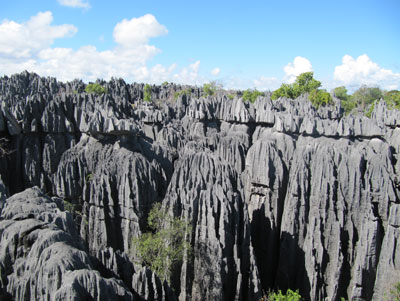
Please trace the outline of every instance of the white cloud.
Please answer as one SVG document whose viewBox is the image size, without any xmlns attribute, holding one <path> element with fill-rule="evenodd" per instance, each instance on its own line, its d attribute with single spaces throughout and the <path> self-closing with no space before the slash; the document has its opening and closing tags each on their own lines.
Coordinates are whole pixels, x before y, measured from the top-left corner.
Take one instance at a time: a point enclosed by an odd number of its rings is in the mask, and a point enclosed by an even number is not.
<svg viewBox="0 0 400 301">
<path fill-rule="evenodd" d="M 115 41 L 125 47 L 131 47 L 148 43 L 149 38 L 156 37 L 167 34 L 169 32 L 164 25 L 159 24 L 155 17 L 151 14 L 147 14 L 143 16 L 138 18 L 133 18 L 130 20 L 125 19 L 123 20 L 115 26 L 113 34 Z"/>
<path fill-rule="evenodd" d="M 400 73 L 395 73 L 389 69 L 385 69 L 373 62 L 371 60 L 366 54 L 364 54 L 355 59 L 349 55 L 343 56 L 341 65 L 335 67 L 334 78 L 338 85 L 344 85 L 354 89 L 364 84 L 369 85 L 379 86 L 385 89 L 400 89 Z"/>
<path fill-rule="evenodd" d="M 92 81 L 98 78 L 110 79 L 112 77 L 121 77 L 129 81 L 141 81 L 159 83 L 166 80 L 174 79 L 179 82 L 195 84 L 200 81 L 199 72 L 200 60 L 177 71 L 176 63 L 166 67 L 158 64 L 150 68 L 146 65 L 150 59 L 161 51 L 154 46 L 147 44 L 150 38 L 166 34 L 167 30 L 164 25 L 159 24 L 154 16 L 147 15 L 129 20 L 123 20 L 114 27 L 114 37 L 117 47 L 100 52 L 95 46 L 89 45 L 83 46 L 76 50 L 69 48 L 57 48 L 51 47 L 55 39 L 71 36 L 77 32 L 77 28 L 66 24 L 58 26 L 52 25 L 53 17 L 50 11 L 32 17 L 26 22 L 21 23 L 5 20 L 0 25 L 0 71 L 5 74 L 12 74 L 26 70 L 35 72 L 43 76 L 54 76 L 63 81 L 80 78 L 86 81 Z"/>
<path fill-rule="evenodd" d="M 58 0 L 59 4 L 64 6 L 78 8 L 86 8 L 86 9 L 90 8 L 90 3 L 82 0 Z"/>
<path fill-rule="evenodd" d="M 75 26 L 66 24 L 58 26 L 51 26 L 53 19 L 52 13 L 48 11 L 46 12 L 40 12 L 35 16 L 31 17 L 26 23 L 17 23 L 13 21 L 3 20 L 0 26 L 0 57 L 17 58 L 30 58 L 42 49 L 48 47 L 53 43 L 55 39 L 72 36 L 77 32 L 77 28 Z"/>
<path fill-rule="evenodd" d="M 271 91 L 276 89 L 279 88 L 280 84 L 280 82 L 277 78 L 273 77 L 269 77 L 261 76 L 260 78 L 256 79 L 253 81 L 255 88 L 259 89 L 260 90 L 269 90 Z"/>
<path fill-rule="evenodd" d="M 180 72 L 173 75 L 173 81 L 177 83 L 186 84 L 194 84 L 192 85 L 200 84 L 205 82 L 205 80 L 201 78 L 199 78 L 199 73 L 200 61 L 196 61 L 188 66 L 188 67 L 183 68 Z"/>
<path fill-rule="evenodd" d="M 220 72 L 220 68 L 217 67 L 215 68 L 211 71 L 211 73 L 213 76 L 218 76 Z"/>
<path fill-rule="evenodd" d="M 302 73 L 312 71 L 312 66 L 309 60 L 303 57 L 299 56 L 298 56 L 294 59 L 293 63 L 290 63 L 284 67 L 284 71 L 286 75 L 285 80 L 289 83 L 293 83 L 298 75 Z"/>
</svg>

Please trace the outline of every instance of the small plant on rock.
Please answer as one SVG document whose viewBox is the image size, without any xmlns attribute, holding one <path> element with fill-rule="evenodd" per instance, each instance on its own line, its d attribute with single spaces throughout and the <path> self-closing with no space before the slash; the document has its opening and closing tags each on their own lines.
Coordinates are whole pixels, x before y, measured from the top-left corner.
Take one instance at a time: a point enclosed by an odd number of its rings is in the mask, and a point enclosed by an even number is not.
<svg viewBox="0 0 400 301">
<path fill-rule="evenodd" d="M 93 93 L 99 95 L 107 93 L 106 89 L 104 87 L 97 83 L 91 83 L 86 86 L 85 91 L 87 93 Z"/>
<path fill-rule="evenodd" d="M 259 300 L 262 301 L 299 301 L 303 300 L 301 296 L 298 291 L 299 290 L 294 291 L 290 289 L 289 288 L 286 292 L 286 294 L 283 294 L 281 290 L 278 290 L 278 292 L 270 292 L 266 295 L 265 295 Z"/>
<path fill-rule="evenodd" d="M 152 90 L 150 85 L 148 84 L 146 84 L 144 88 L 144 91 L 143 100 L 147 102 L 151 102 L 152 98 L 151 99 L 151 94 Z"/>
</svg>

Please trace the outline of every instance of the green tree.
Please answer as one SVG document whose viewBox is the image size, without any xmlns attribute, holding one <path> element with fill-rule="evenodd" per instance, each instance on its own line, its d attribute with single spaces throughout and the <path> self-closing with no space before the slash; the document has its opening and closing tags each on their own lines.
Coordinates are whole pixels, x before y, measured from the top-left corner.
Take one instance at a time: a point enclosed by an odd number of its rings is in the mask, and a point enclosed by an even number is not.
<svg viewBox="0 0 400 301">
<path fill-rule="evenodd" d="M 309 93 L 314 90 L 318 89 L 321 85 L 321 82 L 314 79 L 313 76 L 313 72 L 305 72 L 296 77 L 296 81 L 292 84 L 282 84 L 281 87 L 273 92 L 271 98 L 273 100 L 277 99 L 280 97 L 285 97 L 289 98 L 294 99 L 305 93 Z"/>
<path fill-rule="evenodd" d="M 89 83 L 85 88 L 85 92 L 88 93 L 93 93 L 98 95 L 105 94 L 107 92 L 105 88 L 99 84 L 97 83 Z"/>
<path fill-rule="evenodd" d="M 151 97 L 152 90 L 150 85 L 148 84 L 147 83 L 144 87 L 144 95 L 143 97 L 144 101 L 149 102 L 151 102 L 152 98 Z"/>
<path fill-rule="evenodd" d="M 346 88 L 343 86 L 338 87 L 334 88 L 333 92 L 336 97 L 342 101 L 346 101 L 348 100 L 350 96 L 346 93 L 348 92 Z"/>
<path fill-rule="evenodd" d="M 192 230 L 190 225 L 186 222 L 177 218 L 171 217 L 166 210 L 161 207 L 161 204 L 156 203 L 150 212 L 147 221 L 150 232 L 144 233 L 140 236 L 132 240 L 134 249 L 136 253 L 144 264 L 148 266 L 153 271 L 163 280 L 170 282 L 173 270 L 182 262 L 185 253 L 190 254 L 191 247 L 188 241 L 188 237 Z"/>
<path fill-rule="evenodd" d="M 262 96 L 265 94 L 255 89 L 253 90 L 249 89 L 245 91 L 244 92 L 242 97 L 243 101 L 251 101 L 249 102 L 254 103 L 257 98 L 257 97 Z"/>
<path fill-rule="evenodd" d="M 210 96 L 214 95 L 216 91 L 216 87 L 215 83 L 211 82 L 212 83 L 207 83 L 203 85 L 203 91 L 205 95 L 206 96 Z"/>
<path fill-rule="evenodd" d="M 212 81 L 209 83 L 205 83 L 203 86 L 203 90 L 204 96 L 211 96 L 215 94 L 216 92 L 217 91 L 222 89 L 223 88 L 222 84 L 216 82 L 216 81 Z"/>
<path fill-rule="evenodd" d="M 293 89 L 296 96 L 297 97 L 305 93 L 309 93 L 314 90 L 318 89 L 321 85 L 321 82 L 314 79 L 313 76 L 313 72 L 306 72 L 298 75 L 295 82 L 293 85 Z"/>
<path fill-rule="evenodd" d="M 273 100 L 275 100 L 281 97 L 285 97 L 288 98 L 293 99 L 297 97 L 294 93 L 293 86 L 289 84 L 285 84 L 285 83 L 281 85 L 281 87 L 276 90 L 272 93 L 271 98 Z"/>
<path fill-rule="evenodd" d="M 369 87 L 365 85 L 363 85 L 357 90 L 353 93 L 350 99 L 353 102 L 363 110 L 365 110 L 367 106 L 372 104 L 375 100 L 378 100 L 383 97 L 383 92 L 377 87 Z"/>
<path fill-rule="evenodd" d="M 329 105 L 333 103 L 331 95 L 325 90 L 321 90 L 317 89 L 310 92 L 309 98 L 314 107 L 318 108 L 322 105 L 323 106 Z"/>
<path fill-rule="evenodd" d="M 384 99 L 388 106 L 388 108 L 393 109 L 393 108 L 398 109 L 400 109 L 400 91 L 396 90 L 392 90 L 387 92 L 384 94 Z"/>
</svg>

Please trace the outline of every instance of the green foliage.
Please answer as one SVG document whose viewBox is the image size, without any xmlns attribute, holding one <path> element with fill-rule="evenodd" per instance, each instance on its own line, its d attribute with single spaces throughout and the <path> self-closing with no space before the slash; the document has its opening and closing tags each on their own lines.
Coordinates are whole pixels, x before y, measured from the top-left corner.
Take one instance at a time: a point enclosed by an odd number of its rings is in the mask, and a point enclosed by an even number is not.
<svg viewBox="0 0 400 301">
<path fill-rule="evenodd" d="M 80 205 L 76 204 L 73 204 L 72 202 L 65 200 L 63 201 L 64 209 L 64 210 L 68 211 L 73 214 L 81 216 L 82 214 L 80 210 L 79 211 Z"/>
<path fill-rule="evenodd" d="M 324 106 L 329 105 L 333 103 L 331 95 L 325 90 L 321 90 L 317 89 L 310 92 L 309 98 L 314 107 L 319 108 L 320 105 Z"/>
<path fill-rule="evenodd" d="M 203 95 L 206 96 L 211 96 L 215 94 L 216 92 L 217 91 L 222 89 L 223 87 L 224 86 L 220 83 L 215 82 L 217 81 L 212 81 L 209 83 L 207 83 L 203 85 Z"/>
<path fill-rule="evenodd" d="M 149 214 L 147 222 L 151 232 L 145 233 L 140 236 L 132 240 L 136 253 L 140 258 L 142 263 L 150 267 L 161 279 L 169 282 L 174 268 L 182 262 L 184 254 L 190 254 L 191 247 L 186 235 L 191 233 L 191 226 L 186 222 L 170 216 L 165 209 L 164 210 L 158 202 L 152 209 Z"/>
<path fill-rule="evenodd" d="M 88 93 L 93 93 L 99 95 L 107 93 L 106 89 L 104 87 L 97 83 L 89 83 L 85 88 L 85 92 Z"/>
<path fill-rule="evenodd" d="M 393 301 L 400 301 L 400 282 L 397 282 L 394 286 L 390 291 L 390 300 Z"/>
<path fill-rule="evenodd" d="M 149 102 L 151 102 L 152 98 L 151 99 L 151 94 L 152 90 L 150 85 L 148 84 L 147 83 L 144 87 L 144 95 L 143 97 L 144 101 Z"/>
<path fill-rule="evenodd" d="M 309 93 L 314 90 L 318 89 L 321 85 L 321 82 L 314 79 L 313 76 L 313 72 L 306 72 L 298 75 L 295 82 L 293 85 L 294 93 L 299 96 L 305 93 Z"/>
<path fill-rule="evenodd" d="M 229 100 L 233 100 L 234 99 L 234 95 L 232 94 L 228 94 L 227 97 Z"/>
<path fill-rule="evenodd" d="M 245 91 L 244 92 L 242 97 L 243 101 L 251 101 L 249 102 L 254 103 L 258 96 L 261 96 L 265 95 L 261 92 L 255 89 L 253 90 L 249 89 Z"/>
<path fill-rule="evenodd" d="M 350 113 L 353 109 L 357 107 L 357 103 L 351 99 L 351 97 L 350 96 L 348 100 L 342 100 L 341 103 L 342 106 L 346 114 L 346 115 Z"/>
<path fill-rule="evenodd" d="M 285 97 L 288 98 L 293 99 L 297 97 L 294 93 L 293 86 L 289 84 L 282 84 L 281 87 L 276 90 L 272 93 L 271 98 L 273 100 L 275 100 L 281 97 Z"/>
<path fill-rule="evenodd" d="M 343 86 L 339 86 L 341 87 L 336 87 L 333 91 L 334 95 L 339 99 L 342 101 L 346 101 L 348 100 L 350 96 L 346 93 L 348 92 L 346 88 Z"/>
<path fill-rule="evenodd" d="M 209 82 L 211 83 L 207 83 L 203 85 L 203 91 L 205 96 L 210 96 L 214 95 L 217 89 L 216 87 L 216 83 L 214 82 Z"/>
<path fill-rule="evenodd" d="M 187 98 L 191 96 L 192 90 L 191 92 L 191 88 L 187 88 L 187 89 L 175 92 L 174 96 L 174 100 L 177 100 L 180 96 L 185 95 L 186 95 Z"/>
<path fill-rule="evenodd" d="M 294 99 L 305 93 L 309 93 L 317 89 L 321 86 L 321 82 L 314 79 L 313 76 L 313 72 L 306 72 L 297 76 L 295 83 L 291 84 L 282 84 L 281 87 L 273 92 L 271 97 L 272 101 L 281 97 L 286 97 L 292 99 Z"/>
<path fill-rule="evenodd" d="M 369 118 L 371 118 L 373 110 L 374 110 L 375 106 L 375 103 L 377 102 L 375 102 L 369 106 L 368 110 L 365 111 L 365 116 Z"/>
<path fill-rule="evenodd" d="M 389 109 L 396 109 L 400 110 L 400 91 L 396 90 L 392 90 L 387 92 L 384 94 L 384 99 L 387 104 Z"/>
<path fill-rule="evenodd" d="M 93 175 L 94 174 L 90 173 L 88 174 L 87 174 L 85 178 L 86 182 L 88 182 L 92 181 L 93 177 Z"/>
<path fill-rule="evenodd" d="M 301 295 L 299 294 L 298 290 L 294 291 L 293 291 L 290 289 L 289 288 L 286 292 L 286 294 L 283 294 L 281 290 L 278 290 L 278 292 L 271 292 L 266 296 L 262 297 L 260 301 L 301 301 L 302 299 Z"/>
<path fill-rule="evenodd" d="M 376 100 L 378 100 L 383 97 L 383 92 L 377 87 L 369 87 L 365 85 L 364 85 L 354 92 L 350 98 L 351 101 L 353 102 L 363 110 L 365 110 L 366 106 L 370 105 L 371 104 Z"/>
<path fill-rule="evenodd" d="M 164 81 L 162 84 L 162 86 L 168 85 L 169 84 L 168 81 Z"/>
</svg>

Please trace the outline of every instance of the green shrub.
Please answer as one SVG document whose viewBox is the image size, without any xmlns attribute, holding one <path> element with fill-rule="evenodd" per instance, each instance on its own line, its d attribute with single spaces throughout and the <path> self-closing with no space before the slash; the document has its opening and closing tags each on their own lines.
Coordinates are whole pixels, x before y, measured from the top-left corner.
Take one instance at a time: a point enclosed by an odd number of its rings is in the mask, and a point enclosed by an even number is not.
<svg viewBox="0 0 400 301">
<path fill-rule="evenodd" d="M 169 84 L 168 81 L 164 81 L 162 84 L 162 86 L 165 86 Z"/>
<path fill-rule="evenodd" d="M 351 95 L 350 99 L 353 102 L 359 107 L 363 110 L 369 105 L 383 97 L 383 92 L 377 87 L 369 87 L 365 85 L 363 85 Z"/>
<path fill-rule="evenodd" d="M 400 91 L 396 90 L 392 90 L 387 92 L 384 94 L 384 99 L 387 104 L 389 109 L 400 109 Z"/>
<path fill-rule="evenodd" d="M 205 96 L 210 96 L 214 95 L 217 89 L 216 90 L 216 86 L 215 82 L 210 82 L 212 83 L 207 83 L 203 85 L 203 91 Z"/>
<path fill-rule="evenodd" d="M 339 86 L 341 87 L 336 87 L 333 91 L 334 95 L 339 99 L 342 101 L 346 101 L 349 100 L 350 96 L 350 95 L 347 94 L 347 89 L 343 86 Z"/>
<path fill-rule="evenodd" d="M 313 72 L 305 72 L 296 77 L 296 81 L 292 84 L 282 84 L 281 87 L 273 92 L 271 97 L 272 101 L 281 97 L 286 97 L 292 99 L 294 99 L 305 93 L 309 93 L 317 89 L 321 86 L 321 82 L 314 79 L 313 76 Z"/>
<path fill-rule="evenodd" d="M 347 116 L 351 111 L 357 107 L 357 103 L 355 102 L 349 97 L 349 99 L 347 100 L 342 100 L 341 103 L 342 106 Z"/>
<path fill-rule="evenodd" d="M 397 282 L 394 286 L 390 291 L 390 300 L 393 301 L 400 301 L 400 282 Z"/>
<path fill-rule="evenodd" d="M 369 106 L 368 110 L 365 111 L 365 116 L 369 118 L 371 118 L 372 114 L 372 113 L 374 110 L 375 106 L 375 102 Z"/>
<path fill-rule="evenodd" d="M 161 204 L 156 203 L 150 212 L 147 221 L 150 232 L 144 233 L 140 236 L 132 240 L 133 246 L 142 263 L 146 265 L 162 279 L 169 282 L 174 268 L 178 266 L 182 262 L 184 254 L 190 254 L 191 247 L 186 236 L 192 232 L 191 227 L 187 222 L 183 221 L 178 218 L 174 218 L 169 215 L 166 210 L 161 207 Z"/>
<path fill-rule="evenodd" d="M 93 93 L 99 95 L 107 93 L 106 89 L 104 87 L 97 83 L 89 83 L 85 88 L 85 92 L 88 93 Z"/>
<path fill-rule="evenodd" d="M 234 95 L 232 94 L 228 94 L 227 97 L 229 100 L 233 100 L 234 99 Z"/>
<path fill-rule="evenodd" d="M 331 95 L 325 90 L 314 90 L 310 92 L 309 98 L 312 104 L 315 108 L 319 108 L 321 105 L 324 106 L 332 104 L 333 102 Z"/>
<path fill-rule="evenodd" d="M 244 92 L 242 97 L 243 101 L 251 101 L 249 102 L 254 103 L 258 96 L 262 96 L 265 94 L 255 89 L 253 90 L 249 89 L 245 91 Z"/>
<path fill-rule="evenodd" d="M 82 212 L 78 209 L 81 207 L 79 204 L 75 204 L 69 201 L 65 200 L 63 201 L 64 209 L 64 210 L 68 211 L 73 214 L 75 215 L 82 216 Z"/>
<path fill-rule="evenodd" d="M 292 85 L 288 84 L 282 84 L 281 87 L 276 90 L 272 93 L 271 98 L 273 100 L 275 100 L 281 97 L 285 97 L 288 98 L 293 99 L 297 97 L 294 93 L 294 91 Z"/>
<path fill-rule="evenodd" d="M 152 90 L 150 85 L 148 84 L 147 83 L 144 87 L 144 95 L 143 97 L 144 101 L 149 102 L 151 102 L 152 98 L 151 99 L 151 94 Z"/>
<path fill-rule="evenodd" d="M 272 292 L 268 293 L 268 295 L 262 297 L 260 301 L 301 301 L 302 299 L 301 295 L 299 294 L 298 290 L 294 291 L 293 291 L 290 289 L 288 289 L 286 293 L 287 294 L 283 294 L 281 290 L 278 290 L 278 292 Z"/>
<path fill-rule="evenodd" d="M 187 89 L 175 92 L 174 95 L 174 100 L 177 100 L 180 96 L 185 95 L 187 96 L 185 97 L 190 97 L 192 92 L 190 88 Z"/>
</svg>

